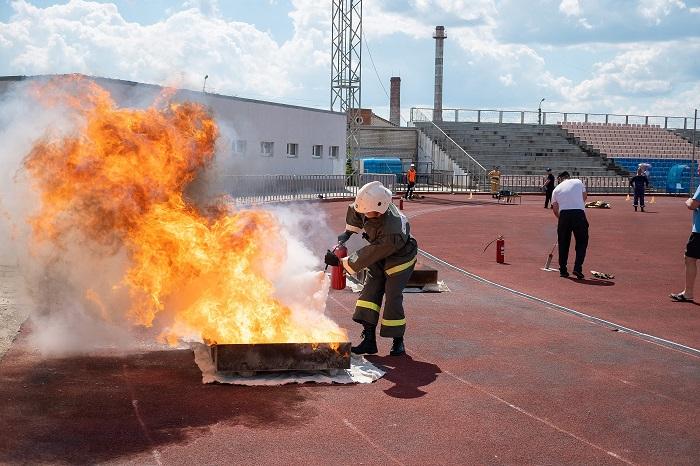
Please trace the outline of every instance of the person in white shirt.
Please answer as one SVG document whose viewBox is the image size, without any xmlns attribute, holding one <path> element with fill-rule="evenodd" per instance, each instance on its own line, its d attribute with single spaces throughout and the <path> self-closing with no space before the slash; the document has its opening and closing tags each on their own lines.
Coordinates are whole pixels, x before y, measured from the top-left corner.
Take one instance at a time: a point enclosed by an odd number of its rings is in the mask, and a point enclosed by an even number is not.
<svg viewBox="0 0 700 466">
<path fill-rule="evenodd" d="M 567 267 L 568 257 L 572 232 L 575 239 L 575 250 L 576 254 L 573 271 L 573 275 L 580 279 L 585 278 L 582 270 L 587 248 L 589 236 L 588 231 L 589 225 L 587 221 L 584 209 L 587 196 L 586 189 L 581 180 L 577 179 L 571 179 L 568 172 L 564 171 L 557 176 L 559 182 L 552 194 L 552 205 L 553 211 L 558 220 L 558 226 L 557 230 L 558 238 L 560 277 L 569 277 Z"/>
</svg>

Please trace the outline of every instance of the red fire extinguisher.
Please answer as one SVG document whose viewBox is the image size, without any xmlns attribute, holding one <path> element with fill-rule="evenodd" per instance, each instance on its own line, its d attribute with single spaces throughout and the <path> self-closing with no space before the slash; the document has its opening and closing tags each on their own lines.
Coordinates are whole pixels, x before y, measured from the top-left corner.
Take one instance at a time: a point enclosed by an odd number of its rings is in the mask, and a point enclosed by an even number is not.
<svg viewBox="0 0 700 466">
<path fill-rule="evenodd" d="M 499 235 L 496 242 L 496 257 L 497 263 L 501 263 L 501 264 L 505 262 L 505 243 L 503 235 Z"/>
<path fill-rule="evenodd" d="M 346 285 L 346 281 L 345 270 L 341 262 L 341 264 L 337 266 L 333 266 L 331 272 L 331 285 L 332 289 L 339 290 L 345 289 Z M 343 258 L 347 257 L 348 249 L 342 244 L 338 244 L 333 251 L 337 258 L 342 261 Z"/>
</svg>

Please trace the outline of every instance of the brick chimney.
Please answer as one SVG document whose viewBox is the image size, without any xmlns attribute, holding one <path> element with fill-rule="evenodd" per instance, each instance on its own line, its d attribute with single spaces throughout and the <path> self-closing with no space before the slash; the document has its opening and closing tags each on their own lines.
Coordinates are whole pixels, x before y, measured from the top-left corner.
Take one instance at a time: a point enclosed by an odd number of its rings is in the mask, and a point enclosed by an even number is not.
<svg viewBox="0 0 700 466">
<path fill-rule="evenodd" d="M 400 119 L 400 89 L 401 77 L 390 77 L 390 122 L 397 126 L 401 126 Z"/>
</svg>

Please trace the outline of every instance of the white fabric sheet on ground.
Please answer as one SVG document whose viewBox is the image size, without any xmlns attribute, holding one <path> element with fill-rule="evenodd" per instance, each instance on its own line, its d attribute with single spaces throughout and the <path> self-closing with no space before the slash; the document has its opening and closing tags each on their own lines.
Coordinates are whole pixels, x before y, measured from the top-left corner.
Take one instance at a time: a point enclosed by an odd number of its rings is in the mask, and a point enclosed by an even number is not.
<svg viewBox="0 0 700 466">
<path fill-rule="evenodd" d="M 449 292 L 450 290 L 444 281 L 439 281 L 435 284 L 427 284 L 422 287 L 410 287 L 404 288 L 404 293 L 415 293 L 438 292 Z M 347 286 L 355 293 L 361 292 L 363 288 L 363 284 L 358 282 L 353 279 L 349 279 L 347 282 Z"/>
<path fill-rule="evenodd" d="M 320 372 L 287 371 L 266 373 L 261 372 L 249 377 L 237 375 L 224 374 L 216 372 L 208 347 L 200 343 L 195 343 L 191 345 L 194 353 L 195 361 L 202 373 L 202 380 L 203 384 L 216 383 L 255 386 L 264 386 L 311 382 L 318 383 L 336 383 L 340 384 L 371 383 L 384 376 L 385 372 L 366 360 L 363 356 L 351 355 L 351 369 L 341 370 L 333 376 L 328 373 Z"/>
</svg>

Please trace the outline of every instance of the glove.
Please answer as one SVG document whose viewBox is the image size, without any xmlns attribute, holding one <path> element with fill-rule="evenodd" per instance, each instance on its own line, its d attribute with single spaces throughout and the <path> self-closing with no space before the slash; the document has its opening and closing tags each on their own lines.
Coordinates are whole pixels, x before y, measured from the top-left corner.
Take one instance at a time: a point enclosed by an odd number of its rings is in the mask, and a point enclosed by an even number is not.
<svg viewBox="0 0 700 466">
<path fill-rule="evenodd" d="M 332 252 L 328 249 L 326 255 L 325 253 L 324 261 L 326 265 L 333 266 L 338 266 L 340 265 L 340 261 L 338 257 Z"/>
<path fill-rule="evenodd" d="M 343 244 L 348 241 L 351 236 L 353 233 L 352 231 L 346 230 L 337 237 L 339 243 L 342 244 Z"/>
</svg>

